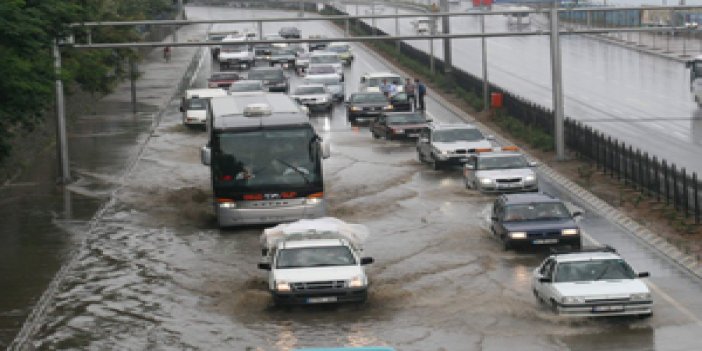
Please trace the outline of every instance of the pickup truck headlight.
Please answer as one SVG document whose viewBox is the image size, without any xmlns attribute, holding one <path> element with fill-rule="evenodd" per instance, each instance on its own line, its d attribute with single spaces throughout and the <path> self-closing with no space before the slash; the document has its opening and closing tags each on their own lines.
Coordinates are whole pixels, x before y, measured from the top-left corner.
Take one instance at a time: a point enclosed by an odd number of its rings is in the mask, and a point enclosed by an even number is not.
<svg viewBox="0 0 702 351">
<path fill-rule="evenodd" d="M 561 235 L 565 236 L 570 235 L 577 235 L 579 234 L 579 230 L 575 228 L 572 228 L 568 229 L 563 229 L 562 228 Z"/>
<path fill-rule="evenodd" d="M 510 238 L 515 239 L 526 239 L 527 237 L 527 233 L 525 232 L 510 232 L 509 235 Z"/>
<path fill-rule="evenodd" d="M 561 299 L 561 302 L 564 304 L 581 304 L 585 302 L 583 297 L 572 297 L 566 296 Z"/>
<path fill-rule="evenodd" d="M 631 294 L 630 299 L 633 301 L 638 301 L 651 300 L 651 294 L 649 293 L 638 293 L 634 294 Z"/>
<path fill-rule="evenodd" d="M 493 180 L 490 178 L 479 178 L 480 183 L 485 185 L 489 185 L 493 183 Z"/>
<path fill-rule="evenodd" d="M 282 282 L 282 281 L 276 283 L 276 290 L 279 292 L 290 292 L 291 290 L 290 284 L 286 282 Z"/>
<path fill-rule="evenodd" d="M 365 285 L 361 276 L 354 276 L 349 282 L 348 286 L 352 288 L 359 288 L 364 286 Z"/>
</svg>

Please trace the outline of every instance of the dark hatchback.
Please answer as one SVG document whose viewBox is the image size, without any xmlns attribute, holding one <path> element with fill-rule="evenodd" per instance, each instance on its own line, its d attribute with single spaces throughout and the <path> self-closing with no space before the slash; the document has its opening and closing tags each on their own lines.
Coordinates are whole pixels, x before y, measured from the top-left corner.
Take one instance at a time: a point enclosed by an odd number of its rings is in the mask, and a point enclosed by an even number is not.
<svg viewBox="0 0 702 351">
<path fill-rule="evenodd" d="M 279 67 L 255 67 L 250 70 L 248 74 L 248 80 L 258 80 L 262 81 L 265 89 L 272 92 L 283 92 L 287 93 L 289 90 L 288 78 L 284 73 L 283 69 Z"/>
<path fill-rule="evenodd" d="M 432 121 L 426 118 L 423 114 L 415 112 L 400 112 L 398 113 L 383 113 L 376 119 L 370 122 L 369 128 L 374 138 L 378 138 L 383 137 L 389 140 L 398 139 L 414 139 L 418 138 L 422 130 L 427 128 L 427 124 Z"/>
<path fill-rule="evenodd" d="M 499 196 L 494 203 L 491 215 L 491 232 L 503 242 L 505 250 L 519 247 L 557 245 L 569 246 L 573 249 L 579 249 L 581 245 L 581 236 L 579 227 L 574 218 L 580 216 L 580 212 L 570 212 L 561 200 L 550 195 L 541 193 L 528 193 L 526 194 L 512 194 Z"/>
<path fill-rule="evenodd" d="M 288 38 L 301 38 L 301 30 L 296 27 L 284 27 L 280 29 L 278 34 L 282 37 L 287 39 Z"/>
<path fill-rule="evenodd" d="M 353 123 L 362 118 L 374 118 L 385 112 L 389 112 L 393 111 L 393 107 L 389 102 L 385 95 L 379 92 L 367 92 L 365 93 L 353 93 L 346 102 L 347 118 L 349 122 Z"/>
</svg>

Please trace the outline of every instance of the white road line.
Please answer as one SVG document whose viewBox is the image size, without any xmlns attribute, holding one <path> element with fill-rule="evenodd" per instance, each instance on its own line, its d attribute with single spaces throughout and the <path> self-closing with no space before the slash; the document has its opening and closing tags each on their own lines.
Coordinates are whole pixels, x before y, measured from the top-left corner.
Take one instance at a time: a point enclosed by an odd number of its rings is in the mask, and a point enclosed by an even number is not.
<svg viewBox="0 0 702 351">
<path fill-rule="evenodd" d="M 702 326 L 702 321 L 697 316 L 671 296 L 665 292 L 659 287 L 654 283 L 649 280 L 645 281 L 649 287 L 684 315 L 688 317 L 690 320 L 698 325 Z M 585 232 L 581 230 L 582 236 L 596 246 L 604 246 L 591 236 Z"/>
</svg>

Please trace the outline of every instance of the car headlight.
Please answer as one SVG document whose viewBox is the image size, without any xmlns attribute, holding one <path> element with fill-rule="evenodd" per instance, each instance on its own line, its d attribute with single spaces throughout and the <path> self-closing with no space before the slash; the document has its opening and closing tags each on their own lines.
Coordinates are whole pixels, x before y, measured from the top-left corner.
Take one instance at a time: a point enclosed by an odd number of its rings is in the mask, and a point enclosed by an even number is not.
<svg viewBox="0 0 702 351">
<path fill-rule="evenodd" d="M 400 129 L 392 129 L 392 132 L 395 134 L 404 134 L 404 130 Z"/>
<path fill-rule="evenodd" d="M 391 105 L 387 105 L 382 108 L 384 110 L 391 110 L 395 108 Z"/>
<path fill-rule="evenodd" d="M 535 182 L 536 178 L 535 175 L 528 175 L 524 178 L 524 182 L 529 183 Z"/>
<path fill-rule="evenodd" d="M 509 235 L 510 238 L 515 239 L 526 239 L 527 237 L 527 233 L 525 232 L 510 232 Z"/>
<path fill-rule="evenodd" d="M 564 229 L 561 231 L 561 235 L 565 235 L 563 236 L 570 235 L 577 235 L 579 234 L 579 230 L 576 228 L 571 228 L 569 229 Z"/>
<path fill-rule="evenodd" d="M 351 106 L 350 109 L 352 111 L 361 111 L 361 108 L 360 108 L 356 106 Z"/>
<path fill-rule="evenodd" d="M 492 184 L 493 182 L 494 181 L 490 178 L 480 178 L 479 180 L 481 184 L 488 185 Z"/>
<path fill-rule="evenodd" d="M 564 304 L 581 304 L 585 302 L 583 297 L 572 297 L 566 296 L 561 299 L 561 302 Z"/>
<path fill-rule="evenodd" d="M 636 294 L 631 294 L 630 299 L 636 301 L 651 300 L 651 294 L 649 293 L 634 293 Z"/>
<path fill-rule="evenodd" d="M 324 103 L 328 101 L 328 98 L 326 97 L 322 97 L 319 99 L 319 103 L 320 102 Z"/>
<path fill-rule="evenodd" d="M 310 197 L 305 199 L 305 204 L 308 205 L 316 205 L 322 202 L 324 200 L 321 198 L 314 197 Z"/>
<path fill-rule="evenodd" d="M 282 281 L 280 282 L 276 282 L 276 290 L 279 292 L 290 292 L 291 290 L 290 284 L 286 282 L 282 282 Z"/>
<path fill-rule="evenodd" d="M 224 203 L 220 203 L 219 206 L 221 208 L 229 209 L 236 208 L 236 203 L 234 202 L 222 202 Z"/>
<path fill-rule="evenodd" d="M 348 282 L 348 286 L 352 288 L 359 288 L 364 286 L 365 285 L 363 280 L 361 276 L 355 276 Z"/>
</svg>

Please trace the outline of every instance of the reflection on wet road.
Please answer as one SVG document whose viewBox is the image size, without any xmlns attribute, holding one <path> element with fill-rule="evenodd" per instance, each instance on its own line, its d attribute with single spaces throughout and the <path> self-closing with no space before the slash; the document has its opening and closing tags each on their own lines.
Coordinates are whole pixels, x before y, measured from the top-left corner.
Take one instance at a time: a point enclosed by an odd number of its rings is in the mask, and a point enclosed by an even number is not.
<svg viewBox="0 0 702 351">
<path fill-rule="evenodd" d="M 414 145 L 409 142 L 374 140 L 365 126 L 349 126 L 341 104 L 331 114 L 311 117 L 321 135 L 332 143 L 332 157 L 323 163 L 330 215 L 367 225 L 372 233 L 365 251 L 377 261 L 367 269 L 372 282 L 368 304 L 357 305 L 274 308 L 266 289 L 265 275 L 255 267 L 260 254 L 258 238 L 262 228 L 217 230 L 210 205 L 210 171 L 199 163 L 199 147 L 206 142 L 204 133 L 183 128 L 175 100 L 133 170 L 91 229 L 74 265 L 70 267 L 47 313 L 36 320 L 38 331 L 29 338 L 41 349 L 152 350 L 188 349 L 219 350 L 290 350 L 297 347 L 343 345 L 392 345 L 401 350 L 655 350 L 687 350 L 678 345 L 697 345 L 695 337 L 702 329 L 671 304 L 656 295 L 656 314 L 651 320 L 623 319 L 597 319 L 571 320 L 559 318 L 535 302 L 530 287 L 531 270 L 543 259 L 543 253 L 504 252 L 499 243 L 488 235 L 487 218 L 493 197 L 466 190 L 458 170 L 433 171 L 417 161 Z M 359 45 L 353 45 L 358 59 L 347 72 L 347 93 L 356 91 L 360 73 L 389 68 Z M 670 274 L 664 288 L 678 300 L 679 292 L 667 290 L 670 286 L 684 289 L 683 304 L 691 306 L 693 316 L 702 316 L 700 296 L 686 293 L 700 284 L 679 274 Z M 242 14 L 240 9 L 191 7 L 187 18 L 222 18 Z M 430 112 L 436 121 L 456 121 L 460 118 L 429 100 Z M 328 23 L 298 23 L 304 34 L 336 31 Z M 207 61 L 195 85 L 202 86 L 212 64 Z M 677 272 L 668 262 L 658 262 L 662 269 Z M 597 224 L 585 223 L 587 229 L 597 230 Z M 300 81 L 292 76 L 293 87 Z"/>
</svg>

